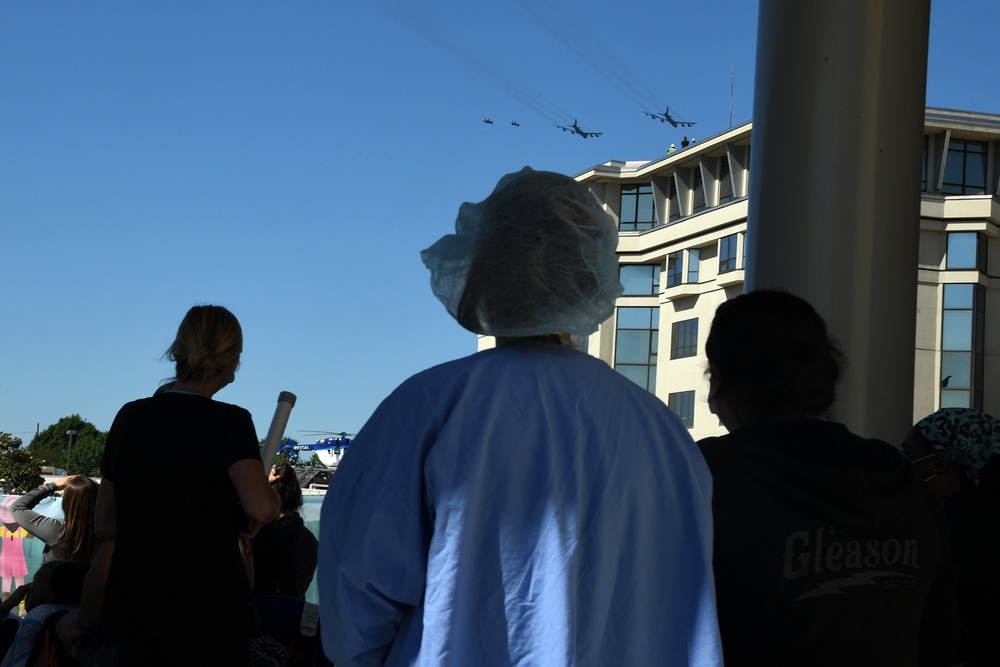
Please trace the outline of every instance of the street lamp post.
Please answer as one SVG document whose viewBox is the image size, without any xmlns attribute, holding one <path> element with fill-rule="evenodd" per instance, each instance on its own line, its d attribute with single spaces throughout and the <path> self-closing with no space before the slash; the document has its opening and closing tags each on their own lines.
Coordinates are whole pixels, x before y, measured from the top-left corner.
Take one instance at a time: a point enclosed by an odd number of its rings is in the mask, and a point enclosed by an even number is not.
<svg viewBox="0 0 1000 667">
<path fill-rule="evenodd" d="M 79 432 L 75 429 L 71 429 L 66 431 L 66 433 L 69 437 L 69 444 L 67 452 L 67 456 L 66 473 L 68 476 L 70 473 L 70 458 L 73 441 L 73 437 Z"/>
</svg>

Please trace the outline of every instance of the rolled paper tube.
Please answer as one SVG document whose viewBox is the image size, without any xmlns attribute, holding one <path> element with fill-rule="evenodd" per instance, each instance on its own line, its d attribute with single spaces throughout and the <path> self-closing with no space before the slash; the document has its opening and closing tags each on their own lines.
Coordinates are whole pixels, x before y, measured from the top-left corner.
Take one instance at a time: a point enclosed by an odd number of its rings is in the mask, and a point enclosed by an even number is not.
<svg viewBox="0 0 1000 667">
<path fill-rule="evenodd" d="M 275 412 L 267 435 L 262 453 L 262 458 L 265 476 L 269 474 L 277 455 L 279 446 L 291 412 L 296 400 L 296 396 L 290 392 L 282 391 L 279 395 Z"/>
</svg>

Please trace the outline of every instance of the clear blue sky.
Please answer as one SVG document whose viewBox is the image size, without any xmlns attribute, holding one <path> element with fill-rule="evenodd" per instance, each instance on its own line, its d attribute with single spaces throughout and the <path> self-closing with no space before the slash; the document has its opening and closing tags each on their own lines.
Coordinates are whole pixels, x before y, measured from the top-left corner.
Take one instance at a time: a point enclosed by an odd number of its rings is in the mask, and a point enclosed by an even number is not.
<svg viewBox="0 0 1000 667">
<path fill-rule="evenodd" d="M 691 137 L 711 136 L 730 127 L 730 68 L 735 66 L 734 124 L 751 119 L 757 4 L 727 0 L 709 3 L 640 0 L 620 6 L 597 1 L 341 2 L 8 2 L 0 3 L 0 220 L 3 260 L 0 282 L 0 427 L 29 441 L 35 430 L 75 412 L 106 431 L 122 403 L 149 394 L 173 369 L 161 358 L 188 307 L 205 302 L 226 305 L 242 320 L 245 338 L 243 364 L 235 382 L 216 397 L 251 409 L 263 438 L 281 389 L 300 397 L 285 433 L 304 441 L 303 430 L 357 431 L 384 396 L 415 371 L 475 351 L 475 337 L 457 326 L 433 297 L 418 252 L 452 229 L 459 203 L 484 199 L 500 175 L 528 166 L 574 174 L 606 160 L 655 160 L 685 134 L 641 114 L 668 105 L 674 115 L 697 122 Z M 1000 22 L 1000 5 L 993 0 L 936 2 L 932 19 L 928 104 L 952 108 L 1000 113 L 993 31 Z M 574 121 L 604 136 L 585 140 L 552 127 Z"/>
</svg>

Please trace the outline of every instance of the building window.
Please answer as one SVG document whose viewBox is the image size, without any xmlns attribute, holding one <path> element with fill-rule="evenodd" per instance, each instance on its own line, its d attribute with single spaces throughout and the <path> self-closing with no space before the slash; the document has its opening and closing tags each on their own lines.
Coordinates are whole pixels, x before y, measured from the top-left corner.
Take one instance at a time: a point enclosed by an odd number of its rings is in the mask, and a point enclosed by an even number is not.
<svg viewBox="0 0 1000 667">
<path fill-rule="evenodd" d="M 673 323 L 671 330 L 671 341 L 670 358 L 675 359 L 694 356 L 697 354 L 698 322 L 698 318 Z"/>
<path fill-rule="evenodd" d="M 987 148 L 986 142 L 957 139 L 952 139 L 949 143 L 946 159 L 942 189 L 942 193 L 963 195 L 976 194 L 985 194 L 986 182 Z"/>
<path fill-rule="evenodd" d="M 621 200 L 620 231 L 633 231 L 651 229 L 656 225 L 656 216 L 651 183 L 633 186 L 622 186 L 621 193 Z"/>
<path fill-rule="evenodd" d="M 651 392 L 655 392 L 658 337 L 659 307 L 619 307 L 617 311 L 617 323 L 615 349 L 615 370 Z"/>
<path fill-rule="evenodd" d="M 668 407 L 679 416 L 684 426 L 689 429 L 693 428 L 694 422 L 694 405 L 695 393 L 692 389 L 691 391 L 678 392 L 668 394 Z"/>
<path fill-rule="evenodd" d="M 689 283 L 697 284 L 699 280 L 700 250 L 699 248 L 695 248 L 688 251 L 688 265 L 686 282 Z"/>
<path fill-rule="evenodd" d="M 653 265 L 624 265 L 620 267 L 620 281 L 624 289 L 623 295 L 655 295 L 659 293 L 659 288 L 661 269 L 659 264 Z"/>
<path fill-rule="evenodd" d="M 670 253 L 667 258 L 667 272 L 666 287 L 673 287 L 681 284 L 682 280 L 683 262 L 683 253 L 679 251 L 678 252 Z"/>
<path fill-rule="evenodd" d="M 680 219 L 680 208 L 678 196 L 675 185 L 671 180 L 670 187 L 670 194 L 668 198 L 667 204 L 669 211 L 669 221 L 674 221 Z"/>
<path fill-rule="evenodd" d="M 940 396 L 940 407 L 962 407 L 982 410 L 984 353 L 985 289 L 978 284 L 945 284 L 943 288 L 942 337 Z"/>
<path fill-rule="evenodd" d="M 729 163 L 728 156 L 723 156 L 720 160 L 720 196 L 719 201 L 720 205 L 733 200 L 734 196 L 733 181 Z"/>
<path fill-rule="evenodd" d="M 945 268 L 950 270 L 959 269 L 969 269 L 985 272 L 987 265 L 986 251 L 988 246 L 985 239 L 981 239 L 979 234 L 975 232 L 953 232 L 947 234 L 947 244 Z"/>
<path fill-rule="evenodd" d="M 692 212 L 695 213 L 704 210 L 706 207 L 705 189 L 700 167 L 695 167 L 693 170 L 693 205 Z"/>
<path fill-rule="evenodd" d="M 719 274 L 733 271 L 737 269 L 737 256 L 738 234 L 733 234 L 724 237 L 720 240 L 719 255 Z"/>
<path fill-rule="evenodd" d="M 925 134 L 923 138 L 922 159 L 922 170 L 921 191 L 926 192 L 928 191 L 928 180 L 927 176 L 929 155 L 929 136 Z"/>
</svg>

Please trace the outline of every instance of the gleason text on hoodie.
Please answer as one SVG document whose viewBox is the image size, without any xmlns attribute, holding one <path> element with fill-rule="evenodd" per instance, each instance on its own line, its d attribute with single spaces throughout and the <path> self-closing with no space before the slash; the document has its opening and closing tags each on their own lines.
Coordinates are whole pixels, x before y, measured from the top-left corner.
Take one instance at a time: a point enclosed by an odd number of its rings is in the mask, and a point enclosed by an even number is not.
<svg viewBox="0 0 1000 667">
<path fill-rule="evenodd" d="M 699 444 L 713 474 L 714 561 L 719 619 L 726 665 L 949 665 L 961 633 L 954 597 L 955 570 L 949 556 L 945 520 L 937 504 L 915 476 L 911 465 L 889 444 L 852 435 L 843 425 L 815 419 L 804 419 L 747 426 L 723 437 L 704 439 Z"/>
</svg>

